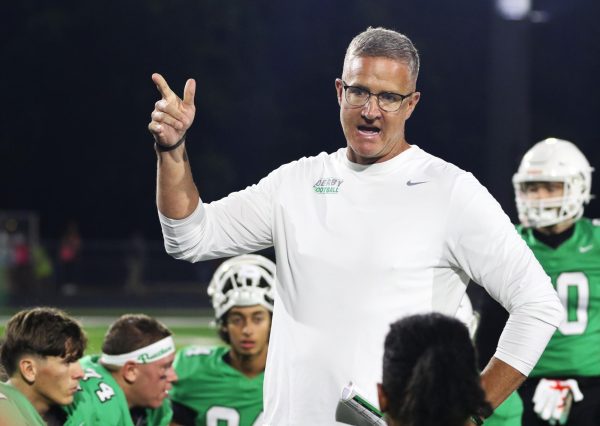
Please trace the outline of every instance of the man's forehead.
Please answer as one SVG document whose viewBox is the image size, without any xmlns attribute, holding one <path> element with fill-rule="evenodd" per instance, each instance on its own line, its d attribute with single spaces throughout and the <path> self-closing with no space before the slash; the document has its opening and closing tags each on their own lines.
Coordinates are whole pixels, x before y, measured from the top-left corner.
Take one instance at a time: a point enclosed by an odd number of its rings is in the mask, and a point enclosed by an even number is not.
<svg viewBox="0 0 600 426">
<path fill-rule="evenodd" d="M 269 312 L 264 306 L 260 305 L 253 305 L 251 306 L 235 306 L 230 309 L 229 314 L 250 315 L 252 315 L 256 313 L 263 313 L 263 312 L 267 313 Z"/>
<path fill-rule="evenodd" d="M 565 184 L 561 181 L 543 181 L 539 180 L 541 181 L 530 181 L 524 182 L 522 183 L 526 186 L 550 186 L 557 187 L 562 186 Z"/>
<path fill-rule="evenodd" d="M 149 363 L 143 364 L 139 364 L 140 366 L 159 368 L 163 368 L 167 366 L 173 362 L 175 357 L 175 351 L 167 356 L 158 360 Z"/>
<path fill-rule="evenodd" d="M 350 58 L 344 63 L 343 78 L 347 84 L 353 85 L 358 84 L 374 84 L 378 82 L 389 85 L 396 86 L 395 88 L 404 88 L 405 86 L 414 84 L 408 64 L 404 61 L 385 57 L 361 56 L 355 56 Z"/>
</svg>

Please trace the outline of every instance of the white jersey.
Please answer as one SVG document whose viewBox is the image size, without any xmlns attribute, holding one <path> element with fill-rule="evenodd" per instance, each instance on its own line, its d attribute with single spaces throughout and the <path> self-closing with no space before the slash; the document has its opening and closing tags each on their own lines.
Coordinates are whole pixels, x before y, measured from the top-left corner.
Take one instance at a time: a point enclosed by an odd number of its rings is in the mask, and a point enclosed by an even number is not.
<svg viewBox="0 0 600 426">
<path fill-rule="evenodd" d="M 352 380 L 372 402 L 377 401 L 376 384 L 381 378 L 384 339 L 390 324 L 405 315 L 435 311 L 454 316 L 470 278 L 486 288 L 511 314 L 495 356 L 528 375 L 562 318 L 562 308 L 547 276 L 496 201 L 472 175 L 414 146 L 386 162 L 365 166 L 348 161 L 345 148 L 284 165 L 253 186 L 212 203 L 202 204 L 185 220 L 171 220 L 161 215 L 166 250 L 175 257 L 195 261 L 250 252 L 274 245 L 277 263 L 277 291 L 264 386 L 265 423 L 272 426 L 333 425 L 336 405 L 343 387 Z"/>
</svg>

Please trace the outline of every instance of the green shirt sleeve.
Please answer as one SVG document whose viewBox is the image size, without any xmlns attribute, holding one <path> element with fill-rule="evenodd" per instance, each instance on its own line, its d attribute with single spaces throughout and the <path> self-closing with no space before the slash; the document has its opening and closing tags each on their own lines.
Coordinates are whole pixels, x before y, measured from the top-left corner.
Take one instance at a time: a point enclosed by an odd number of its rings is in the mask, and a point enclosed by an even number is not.
<svg viewBox="0 0 600 426">
<path fill-rule="evenodd" d="M 45 422 L 37 411 L 26 397 L 19 391 L 11 385 L 0 382 L 0 424 L 5 424 L 13 426 L 46 426 Z"/>
</svg>

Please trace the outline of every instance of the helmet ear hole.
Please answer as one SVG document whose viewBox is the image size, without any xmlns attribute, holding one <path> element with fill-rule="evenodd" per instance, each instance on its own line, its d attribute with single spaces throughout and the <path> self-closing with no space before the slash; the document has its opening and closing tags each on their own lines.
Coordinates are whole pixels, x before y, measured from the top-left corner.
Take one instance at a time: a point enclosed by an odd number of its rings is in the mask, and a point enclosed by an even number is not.
<svg viewBox="0 0 600 426">
<path fill-rule="evenodd" d="M 208 293 L 211 297 L 217 323 L 232 306 L 246 306 L 261 305 L 273 312 L 273 303 L 275 292 L 275 264 L 265 257 L 258 255 L 242 255 L 227 260 L 220 265 L 215 272 L 208 287 Z"/>
<path fill-rule="evenodd" d="M 520 222 L 527 227 L 542 227 L 554 225 L 565 221 L 578 219 L 583 215 L 584 207 L 591 200 L 591 174 L 593 170 L 586 158 L 574 144 L 568 141 L 552 138 L 537 143 L 524 155 L 517 172 L 513 177 L 513 183 L 515 191 L 515 198 Z M 526 185 L 533 182 L 563 182 L 563 196 L 558 198 L 540 198 L 532 199 L 526 195 Z"/>
</svg>

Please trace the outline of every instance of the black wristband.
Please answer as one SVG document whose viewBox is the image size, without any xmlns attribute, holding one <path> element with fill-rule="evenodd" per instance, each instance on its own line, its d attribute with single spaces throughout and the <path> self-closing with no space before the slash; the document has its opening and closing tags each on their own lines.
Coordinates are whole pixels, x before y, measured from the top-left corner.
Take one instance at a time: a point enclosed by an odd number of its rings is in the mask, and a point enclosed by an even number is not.
<svg viewBox="0 0 600 426">
<path fill-rule="evenodd" d="M 186 138 L 186 134 L 184 134 L 182 138 L 176 143 L 170 146 L 166 146 L 158 143 L 159 142 L 155 142 L 155 147 L 157 151 L 162 152 L 167 152 L 171 151 L 175 149 L 185 142 Z"/>
</svg>

